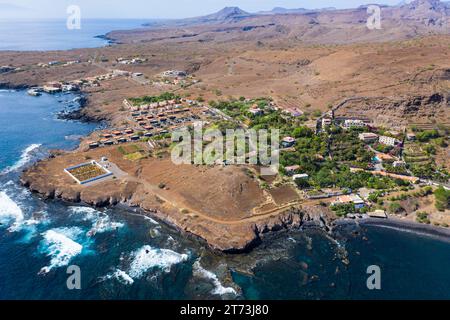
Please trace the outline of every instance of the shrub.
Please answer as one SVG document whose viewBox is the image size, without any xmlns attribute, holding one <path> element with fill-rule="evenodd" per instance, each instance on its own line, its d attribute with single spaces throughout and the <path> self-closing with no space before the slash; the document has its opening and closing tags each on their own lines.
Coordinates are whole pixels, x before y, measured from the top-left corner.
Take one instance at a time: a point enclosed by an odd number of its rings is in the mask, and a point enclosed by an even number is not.
<svg viewBox="0 0 450 320">
<path fill-rule="evenodd" d="M 396 202 L 392 202 L 389 206 L 389 212 L 391 213 L 395 213 L 393 214 L 399 213 L 404 210 L 402 206 L 401 207 L 400 203 Z"/>
<path fill-rule="evenodd" d="M 429 216 L 428 213 L 424 212 L 419 212 L 415 215 L 417 216 L 416 218 L 417 222 L 422 223 L 430 224 L 432 222 L 429 220 Z"/>
<path fill-rule="evenodd" d="M 435 198 L 435 206 L 437 210 L 441 211 L 445 211 L 445 210 L 450 208 L 450 191 L 445 189 L 441 186 L 434 192 Z"/>
</svg>

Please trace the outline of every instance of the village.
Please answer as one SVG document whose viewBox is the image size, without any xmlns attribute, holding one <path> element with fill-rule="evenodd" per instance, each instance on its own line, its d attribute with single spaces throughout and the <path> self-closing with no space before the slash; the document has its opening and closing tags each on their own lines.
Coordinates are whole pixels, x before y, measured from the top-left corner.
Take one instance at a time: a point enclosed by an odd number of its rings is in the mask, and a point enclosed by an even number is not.
<svg viewBox="0 0 450 320">
<path fill-rule="evenodd" d="M 184 128 L 191 128 L 199 120 L 207 127 L 213 127 L 223 131 L 233 128 L 251 129 L 280 129 L 281 137 L 280 173 L 273 179 L 257 177 L 258 184 L 270 193 L 272 189 L 285 188 L 290 205 L 305 203 L 327 206 L 338 216 L 354 219 L 367 217 L 386 218 L 391 214 L 403 216 L 415 213 L 419 222 L 429 222 L 427 214 L 419 210 L 429 204 L 434 190 L 441 188 L 448 191 L 448 173 L 434 166 L 429 176 L 419 175 L 407 151 L 426 138 L 428 144 L 436 139 L 448 140 L 445 132 L 406 128 L 402 133 L 374 126 L 369 119 L 362 119 L 335 117 L 332 111 L 323 114 L 314 121 L 300 117 L 301 112 L 293 113 L 280 108 L 269 98 L 248 99 L 243 97 L 228 101 L 212 101 L 205 103 L 181 97 L 167 91 L 159 96 L 148 96 L 124 99 L 123 106 L 127 113 L 123 127 L 110 128 L 96 132 L 81 144 L 84 150 L 95 149 L 117 145 L 125 158 L 131 161 L 138 161 L 155 152 L 159 154 L 167 152 L 172 144 L 171 135 L 174 131 Z M 416 205 L 401 207 L 400 201 L 415 197 Z M 103 171 L 98 177 L 89 177 L 94 180 L 111 179 Z M 445 226 L 449 225 L 446 221 L 433 223 Z M 223 166 L 229 164 L 225 161 L 217 164 Z M 87 163 L 88 169 L 93 164 Z"/>
<path fill-rule="evenodd" d="M 186 89 L 200 81 L 185 71 L 176 69 L 163 71 L 150 78 L 140 72 L 123 70 L 114 68 L 105 68 L 106 73 L 71 81 L 55 81 L 28 90 L 29 95 L 38 96 L 44 93 L 74 92 L 99 87 L 105 82 L 120 78 L 129 79 L 142 85 L 156 87 L 163 93 L 158 96 L 125 97 L 122 104 L 122 124 L 94 132 L 88 139 L 82 141 L 80 148 L 86 150 L 117 147 L 125 158 L 131 161 L 138 161 L 152 154 L 164 154 L 170 151 L 172 133 L 183 128 L 192 128 L 196 122 L 223 131 L 227 129 L 279 129 L 282 134 L 280 144 L 280 172 L 273 180 L 257 177 L 258 184 L 270 193 L 281 186 L 286 186 L 286 203 L 293 204 L 307 203 L 329 207 L 338 216 L 349 218 L 361 218 L 368 217 L 387 218 L 390 214 L 400 216 L 411 216 L 421 222 L 429 221 L 427 212 L 434 208 L 433 192 L 437 190 L 449 192 L 449 172 L 435 161 L 437 151 L 448 144 L 448 128 L 435 126 L 423 128 L 414 126 L 392 129 L 376 125 L 371 118 L 336 116 L 336 106 L 325 112 L 316 111 L 307 113 L 297 106 L 282 107 L 270 97 L 252 98 L 240 97 L 206 101 L 174 93 L 181 88 Z M 90 162 L 78 164 L 74 163 L 65 171 L 70 175 L 71 168 L 86 168 L 88 180 L 84 181 L 71 176 L 77 183 L 91 185 L 91 178 L 95 184 L 115 177 L 107 169 L 96 171 L 108 159 L 96 159 L 95 165 Z M 146 57 L 118 57 L 113 65 L 138 66 L 146 62 Z M 40 68 L 53 68 L 82 63 L 79 61 L 51 61 L 36 66 Z M 0 72 L 16 72 L 14 67 L 4 66 Z M 432 223 L 446 226 L 449 222 L 447 218 Z M 101 57 L 99 63 L 94 59 L 87 62 L 97 65 L 103 61 Z M 226 160 L 216 165 L 229 165 Z"/>
</svg>

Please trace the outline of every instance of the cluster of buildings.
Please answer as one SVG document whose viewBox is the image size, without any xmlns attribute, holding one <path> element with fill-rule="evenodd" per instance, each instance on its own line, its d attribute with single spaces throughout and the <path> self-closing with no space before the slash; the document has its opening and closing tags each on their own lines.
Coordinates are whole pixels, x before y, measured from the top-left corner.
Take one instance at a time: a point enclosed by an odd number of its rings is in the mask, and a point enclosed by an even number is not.
<svg viewBox="0 0 450 320">
<path fill-rule="evenodd" d="M 121 58 L 123 57 L 119 58 L 118 57 L 117 61 L 119 64 L 130 65 L 140 64 L 146 62 L 147 60 L 148 59 L 137 57 L 129 59 L 127 58 Z"/>
<path fill-rule="evenodd" d="M 200 105 L 197 101 L 188 99 L 172 100 L 168 100 L 137 106 L 132 105 L 126 98 L 123 103 L 130 113 L 130 117 L 134 122 L 127 128 L 104 131 L 98 136 L 98 140 L 87 142 L 90 149 L 135 141 L 156 136 L 168 134 L 175 130 L 205 119 L 215 115 L 205 106 Z"/>
<path fill-rule="evenodd" d="M 43 68 L 47 68 L 49 67 L 61 65 L 62 66 L 68 66 L 81 63 L 81 61 L 79 60 L 74 60 L 65 62 L 59 61 L 51 61 L 47 63 L 38 63 L 37 66 Z"/>
<path fill-rule="evenodd" d="M 400 145 L 401 141 L 393 137 L 387 136 L 380 136 L 374 133 L 370 132 L 359 133 L 359 139 L 364 142 L 366 143 L 370 143 L 377 142 L 377 141 L 382 144 L 394 147 Z"/>
<path fill-rule="evenodd" d="M 132 141 L 139 141 L 143 137 L 134 130 L 135 129 L 130 128 L 126 128 L 121 130 L 117 129 L 110 131 L 104 131 L 99 134 L 97 141 L 88 141 L 87 144 L 89 147 L 91 149 L 118 144 L 120 144 Z"/>
<path fill-rule="evenodd" d="M 346 119 L 341 125 L 341 127 L 345 129 L 356 128 L 360 128 L 365 127 L 368 125 L 365 121 L 358 119 Z"/>
<path fill-rule="evenodd" d="M 114 70 L 109 73 L 77 80 L 69 81 L 58 81 L 50 82 L 41 87 L 32 88 L 28 90 L 28 94 L 35 96 L 39 96 L 43 92 L 52 94 L 62 92 L 78 91 L 80 88 L 95 87 L 99 87 L 101 81 L 105 81 L 114 79 L 119 77 L 123 77 L 130 76 L 130 72 L 126 71 L 118 70 Z"/>
<path fill-rule="evenodd" d="M 60 82 L 50 82 L 41 87 L 38 87 L 32 88 L 28 90 L 28 94 L 32 96 L 40 96 L 42 92 L 48 93 L 51 94 L 62 92 L 72 92 L 77 91 L 81 88 L 80 87 L 79 85 L 74 83 Z"/>
<path fill-rule="evenodd" d="M 332 203 L 332 205 L 347 204 L 352 204 L 354 205 L 356 209 L 360 209 L 366 206 L 365 202 L 364 201 L 359 195 L 355 194 L 351 194 L 347 195 L 343 195 L 338 197 L 336 201 Z"/>
</svg>

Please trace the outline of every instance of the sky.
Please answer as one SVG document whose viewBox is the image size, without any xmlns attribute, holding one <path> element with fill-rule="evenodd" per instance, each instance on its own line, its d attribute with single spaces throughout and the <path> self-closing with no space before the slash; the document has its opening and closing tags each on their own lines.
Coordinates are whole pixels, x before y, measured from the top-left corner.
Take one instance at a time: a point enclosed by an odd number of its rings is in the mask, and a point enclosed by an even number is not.
<svg viewBox="0 0 450 320">
<path fill-rule="evenodd" d="M 70 0 L 0 0 L 0 19 L 59 18 L 65 19 L 67 15 L 67 8 L 71 5 L 79 5 L 83 18 L 122 18 L 126 19 L 133 18 L 157 19 L 168 18 L 182 18 L 199 16 L 215 12 L 227 6 L 238 6 L 242 9 L 249 12 L 256 12 L 262 10 L 270 10 L 274 7 L 297 8 L 306 8 L 310 9 L 327 7 L 346 8 L 353 8 L 363 4 L 378 3 L 393 5 L 401 1 L 399 0 L 307 0 L 192 0 Z"/>
</svg>

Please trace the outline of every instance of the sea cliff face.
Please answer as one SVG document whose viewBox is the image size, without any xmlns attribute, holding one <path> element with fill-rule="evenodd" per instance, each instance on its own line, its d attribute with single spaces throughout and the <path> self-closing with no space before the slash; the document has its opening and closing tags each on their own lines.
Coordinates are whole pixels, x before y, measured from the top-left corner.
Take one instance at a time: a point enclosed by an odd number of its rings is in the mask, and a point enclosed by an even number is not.
<svg viewBox="0 0 450 320">
<path fill-rule="evenodd" d="M 23 172 L 20 180 L 23 185 L 46 199 L 59 199 L 67 202 L 82 203 L 97 207 L 114 206 L 118 204 L 141 210 L 145 214 L 162 221 L 186 233 L 191 234 L 204 240 L 213 249 L 229 253 L 236 253 L 247 252 L 263 242 L 266 235 L 277 232 L 300 228 L 306 224 L 321 227 L 327 230 L 333 218 L 326 208 L 317 206 L 298 206 L 289 208 L 282 212 L 269 217 L 242 219 L 242 221 L 220 222 L 212 218 L 183 213 L 178 209 L 173 207 L 153 193 L 142 184 L 134 181 L 123 181 L 113 180 L 102 183 L 101 187 L 84 187 L 74 183 L 62 175 L 60 182 L 52 182 L 54 178 L 49 178 L 48 168 L 53 164 L 52 159 L 46 159 L 34 165 Z"/>
</svg>

